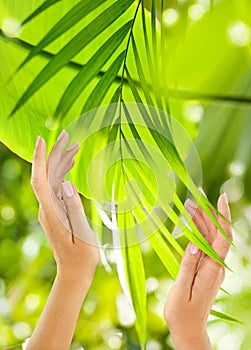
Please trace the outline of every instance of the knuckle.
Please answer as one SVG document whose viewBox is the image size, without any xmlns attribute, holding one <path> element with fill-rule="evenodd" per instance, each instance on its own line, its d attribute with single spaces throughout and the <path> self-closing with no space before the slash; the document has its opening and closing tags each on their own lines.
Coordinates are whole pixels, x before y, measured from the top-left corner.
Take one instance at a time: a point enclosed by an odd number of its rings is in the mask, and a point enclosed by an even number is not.
<svg viewBox="0 0 251 350">
<path fill-rule="evenodd" d="M 190 260 L 185 260 L 184 262 L 183 260 L 182 266 L 183 270 L 187 272 L 191 272 L 195 271 L 196 267 L 196 266 L 195 262 L 194 262 Z"/>
<path fill-rule="evenodd" d="M 37 178 L 33 177 L 32 177 L 30 182 L 33 189 L 37 192 L 39 192 L 40 188 L 40 184 Z"/>
</svg>

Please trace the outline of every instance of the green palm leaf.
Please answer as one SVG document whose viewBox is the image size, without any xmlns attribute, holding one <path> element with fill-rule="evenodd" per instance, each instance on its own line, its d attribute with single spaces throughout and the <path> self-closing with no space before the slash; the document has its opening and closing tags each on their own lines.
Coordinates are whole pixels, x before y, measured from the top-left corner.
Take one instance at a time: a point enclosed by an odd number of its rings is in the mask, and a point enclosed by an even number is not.
<svg viewBox="0 0 251 350">
<path fill-rule="evenodd" d="M 40 88 L 46 83 L 61 69 L 70 62 L 70 60 L 74 57 L 84 48 L 95 38 L 101 33 L 110 25 L 115 21 L 129 8 L 132 3 L 132 0 L 122 0 L 112 5 L 96 18 L 88 25 L 75 36 L 68 44 L 62 48 L 56 56 L 54 56 L 38 75 L 22 96 L 14 108 L 11 114 L 12 115 Z"/>
</svg>

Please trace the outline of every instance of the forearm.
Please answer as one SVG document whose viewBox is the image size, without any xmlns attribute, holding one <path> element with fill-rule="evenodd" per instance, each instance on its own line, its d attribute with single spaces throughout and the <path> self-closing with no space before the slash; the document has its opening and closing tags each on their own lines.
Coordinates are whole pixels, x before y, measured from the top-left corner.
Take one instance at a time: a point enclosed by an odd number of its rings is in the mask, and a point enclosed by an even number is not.
<svg viewBox="0 0 251 350">
<path fill-rule="evenodd" d="M 172 333 L 171 331 L 171 336 L 176 350 L 212 350 L 211 342 L 210 341 L 206 331 L 201 333 L 199 332 L 194 336 L 190 336 L 186 337 L 181 333 Z"/>
<path fill-rule="evenodd" d="M 70 346 L 76 324 L 83 301 L 88 291 L 90 285 L 90 281 L 85 281 L 85 283 L 80 283 L 70 281 L 57 275 L 52 288 L 51 292 L 39 321 L 26 349 L 27 350 L 53 350 L 57 349 L 64 350 L 68 350 Z"/>
</svg>

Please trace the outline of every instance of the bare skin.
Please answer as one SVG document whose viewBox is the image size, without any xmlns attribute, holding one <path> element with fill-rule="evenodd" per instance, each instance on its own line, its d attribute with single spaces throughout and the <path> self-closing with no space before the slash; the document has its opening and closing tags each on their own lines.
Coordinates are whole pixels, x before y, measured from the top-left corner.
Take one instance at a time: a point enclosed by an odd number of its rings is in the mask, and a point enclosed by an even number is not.
<svg viewBox="0 0 251 350">
<path fill-rule="evenodd" d="M 46 161 L 46 144 L 42 138 L 38 138 L 34 156 L 31 183 L 39 203 L 39 220 L 44 230 L 54 254 L 57 265 L 57 274 L 51 292 L 36 328 L 26 348 L 28 350 L 69 350 L 81 306 L 91 284 L 99 259 L 99 253 L 94 235 L 87 222 L 80 198 L 72 183 L 63 183 L 64 176 L 70 170 L 74 163 L 73 158 L 78 150 L 78 145 L 74 144 L 66 152 L 64 150 L 68 141 L 68 134 L 63 131 Z M 88 244 L 74 236 L 73 232 L 82 237 L 92 244 Z"/>
<path fill-rule="evenodd" d="M 221 265 L 202 253 L 198 248 L 189 242 L 182 261 L 178 277 L 170 291 L 165 307 L 164 314 L 164 318 L 168 324 L 173 342 L 176 350 L 211 350 L 212 348 L 209 338 L 207 334 L 206 325 L 210 310 L 220 287 L 224 279 L 225 271 Z M 230 244 L 218 230 L 201 208 L 196 208 L 191 200 L 187 200 L 186 206 L 195 224 L 201 233 L 208 241 L 221 258 L 224 261 L 230 248 Z M 219 197 L 218 204 L 218 211 L 230 221 L 231 220 L 227 197 L 225 193 Z M 232 235 L 231 226 L 223 219 L 219 216 L 218 221 L 232 241 Z"/>
</svg>

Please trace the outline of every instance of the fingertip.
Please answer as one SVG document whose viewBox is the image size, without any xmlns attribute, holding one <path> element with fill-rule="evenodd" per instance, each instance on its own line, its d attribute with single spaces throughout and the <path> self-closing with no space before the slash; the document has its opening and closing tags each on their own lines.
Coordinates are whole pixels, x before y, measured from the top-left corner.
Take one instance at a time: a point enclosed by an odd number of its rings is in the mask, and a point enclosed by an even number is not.
<svg viewBox="0 0 251 350">
<path fill-rule="evenodd" d="M 63 193 L 64 193 L 66 197 L 73 197 L 74 191 L 73 187 L 71 183 L 72 182 L 66 181 L 68 182 L 64 182 L 62 183 Z"/>
<path fill-rule="evenodd" d="M 57 142 L 61 142 L 63 139 L 67 137 L 68 139 L 68 133 L 63 129 L 59 135 L 57 139 Z"/>
<path fill-rule="evenodd" d="M 202 187 L 198 187 L 199 190 L 203 196 L 207 198 L 207 196 Z"/>
<path fill-rule="evenodd" d="M 224 212 L 230 212 L 229 207 L 227 194 L 226 193 L 222 193 L 224 194 L 221 194 L 218 200 L 218 209 L 221 214 L 224 214 Z"/>
<path fill-rule="evenodd" d="M 189 252 L 190 254 L 195 255 L 199 253 L 200 251 L 200 249 L 195 245 L 191 242 L 190 241 L 189 248 Z"/>
<path fill-rule="evenodd" d="M 39 157 L 39 159 L 43 156 L 45 156 L 46 152 L 46 144 L 44 139 L 40 136 L 38 136 L 36 140 L 36 143 L 34 153 L 34 159 L 38 159 Z"/>
<path fill-rule="evenodd" d="M 194 215 L 196 212 L 197 208 L 193 201 L 189 199 L 187 199 L 184 205 L 185 205 L 186 210 L 188 211 L 191 216 L 195 216 Z"/>
<path fill-rule="evenodd" d="M 77 152 L 78 152 L 79 148 L 79 146 L 77 142 L 73 142 L 71 146 L 66 150 L 69 151 L 73 151 L 73 150 Z"/>
</svg>

